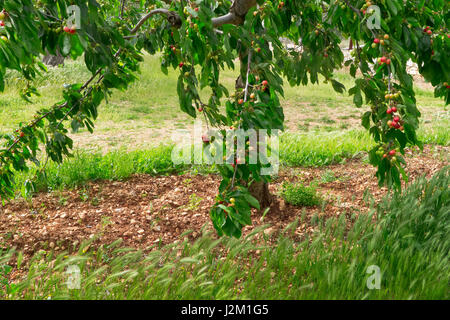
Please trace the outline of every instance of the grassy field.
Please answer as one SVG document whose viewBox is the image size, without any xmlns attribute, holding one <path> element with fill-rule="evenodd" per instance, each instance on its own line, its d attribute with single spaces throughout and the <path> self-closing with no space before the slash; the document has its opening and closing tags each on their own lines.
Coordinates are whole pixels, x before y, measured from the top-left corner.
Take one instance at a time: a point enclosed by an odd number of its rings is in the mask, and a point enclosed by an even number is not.
<svg viewBox="0 0 450 320">
<path fill-rule="evenodd" d="M 275 246 L 267 244 L 264 230 L 260 229 L 244 240 L 215 239 L 214 235 L 206 234 L 195 242 L 183 241 L 145 253 L 139 250 L 122 248 L 120 240 L 108 246 L 94 247 L 87 241 L 73 252 L 56 255 L 50 250 L 37 252 L 31 262 L 23 267 L 20 254 L 9 248 L 0 249 L 0 298 L 7 299 L 203 299 L 418 299 L 448 299 L 448 253 L 450 245 L 448 235 L 449 218 L 448 167 L 430 180 L 419 179 L 400 195 L 388 195 L 366 215 L 314 221 L 302 216 L 290 226 L 305 223 L 317 226 L 317 232 L 299 243 L 290 238 L 290 228 L 286 229 Z M 37 179 L 38 191 L 50 191 L 79 186 L 89 181 L 101 179 L 116 180 L 126 179 L 137 173 L 156 175 L 178 174 L 188 171 L 195 173 L 215 173 L 215 167 L 174 165 L 171 160 L 170 136 L 178 129 L 189 129 L 194 121 L 179 111 L 176 84 L 177 72 L 171 72 L 166 76 L 159 70 L 159 58 L 146 56 L 140 79 L 127 92 L 115 92 L 110 100 L 102 105 L 94 134 L 82 131 L 72 134 L 76 144 L 75 155 L 60 165 L 50 162 L 45 171 L 45 177 Z M 295 88 L 286 87 L 283 103 L 286 117 L 286 130 L 280 141 L 280 161 L 284 167 L 325 166 L 357 157 L 366 162 L 366 153 L 373 145 L 373 141 L 360 125 L 360 115 L 366 110 L 354 108 L 351 97 L 335 93 L 330 85 L 321 84 Z M 82 82 L 90 76 L 80 61 L 68 61 L 63 68 L 52 69 L 37 82 L 41 95 L 28 104 L 19 98 L 18 91 L 23 84 L 13 73 L 9 74 L 7 90 L 0 95 L 0 134 L 10 132 L 21 122 L 28 121 L 38 109 L 57 103 L 64 82 Z M 428 85 L 418 81 L 416 87 L 418 105 L 423 114 L 419 138 L 427 144 L 449 146 L 449 113 L 441 100 L 435 98 Z M 65 268 L 74 264 L 81 266 L 82 286 L 80 290 L 67 290 Z M 378 265 L 382 273 L 381 290 L 367 290 L 367 267 Z M 19 195 L 26 196 L 23 189 L 24 182 L 35 175 L 34 170 L 17 176 L 16 187 Z M 7 279 L 12 270 L 24 270 L 26 277 L 13 283 Z M 236 72 L 228 71 L 222 74 L 228 88 L 233 88 Z M 353 83 L 351 77 L 341 71 L 336 77 L 349 89 Z M 448 154 L 434 154 L 439 161 L 448 162 Z"/>
<path fill-rule="evenodd" d="M 84 129 L 74 135 L 75 145 L 80 148 L 107 151 L 125 146 L 129 150 L 146 148 L 164 141 L 170 141 L 171 136 L 176 130 L 190 128 L 193 120 L 179 110 L 176 92 L 177 71 L 171 71 L 167 77 L 160 70 L 158 57 L 146 56 L 139 79 L 127 92 L 115 92 L 112 98 L 101 106 L 95 132 L 93 136 Z M 330 84 L 319 84 L 302 87 L 285 87 L 285 97 L 282 101 L 286 118 L 286 131 L 293 133 L 311 133 L 311 137 L 322 134 L 346 131 L 362 130 L 360 123 L 360 116 L 365 110 L 354 107 L 351 96 L 335 93 Z M 12 73 L 8 77 L 8 85 L 6 91 L 0 95 L 0 133 L 8 133 L 21 122 L 30 120 L 36 110 L 53 105 L 61 94 L 64 82 L 82 82 L 90 76 L 81 61 L 68 61 L 63 68 L 53 68 L 36 83 L 42 96 L 34 98 L 32 104 L 28 104 L 21 100 L 17 92 L 23 84 Z M 420 82 L 416 85 L 417 103 L 423 114 L 420 135 L 427 143 L 449 144 L 449 113 L 442 100 L 434 98 L 432 90 L 425 84 Z M 230 70 L 223 73 L 222 78 L 228 88 L 232 90 L 237 73 Z M 344 72 L 339 72 L 336 77 L 349 89 L 352 85 L 352 78 Z M 207 90 L 203 94 L 208 95 Z"/>
</svg>

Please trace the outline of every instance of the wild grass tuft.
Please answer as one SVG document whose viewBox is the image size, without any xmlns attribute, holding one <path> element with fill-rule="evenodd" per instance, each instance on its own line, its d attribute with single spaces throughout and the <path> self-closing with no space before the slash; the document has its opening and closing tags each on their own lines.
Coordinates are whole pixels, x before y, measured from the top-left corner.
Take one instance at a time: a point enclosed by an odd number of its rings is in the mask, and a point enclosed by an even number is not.
<svg viewBox="0 0 450 320">
<path fill-rule="evenodd" d="M 293 183 L 283 182 L 280 192 L 280 195 L 286 202 L 296 206 L 312 206 L 319 205 L 322 201 L 320 197 L 317 193 L 317 189 L 312 185 L 306 186 L 300 183 L 292 184 Z"/>
</svg>

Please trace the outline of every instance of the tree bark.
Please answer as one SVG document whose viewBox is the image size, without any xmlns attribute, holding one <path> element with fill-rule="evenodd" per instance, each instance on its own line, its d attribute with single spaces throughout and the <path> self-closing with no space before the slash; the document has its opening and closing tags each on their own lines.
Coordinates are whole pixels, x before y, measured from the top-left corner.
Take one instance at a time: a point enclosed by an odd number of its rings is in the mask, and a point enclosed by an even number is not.
<svg viewBox="0 0 450 320">
<path fill-rule="evenodd" d="M 269 184 L 262 181 L 255 181 L 250 185 L 249 190 L 252 196 L 254 197 L 259 201 L 260 205 L 261 211 L 270 206 L 272 202 L 272 196 L 269 191 L 269 187 L 268 189 Z"/>
</svg>

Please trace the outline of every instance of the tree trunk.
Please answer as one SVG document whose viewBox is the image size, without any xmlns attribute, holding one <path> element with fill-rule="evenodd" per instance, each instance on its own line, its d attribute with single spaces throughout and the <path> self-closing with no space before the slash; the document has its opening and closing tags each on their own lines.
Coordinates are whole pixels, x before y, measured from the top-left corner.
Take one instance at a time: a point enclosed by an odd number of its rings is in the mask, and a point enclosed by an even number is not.
<svg viewBox="0 0 450 320">
<path fill-rule="evenodd" d="M 64 58 L 60 53 L 58 50 L 57 55 L 51 55 L 51 54 L 47 52 L 43 59 L 43 63 L 50 66 L 55 67 L 55 66 L 64 65 Z"/>
<path fill-rule="evenodd" d="M 272 196 L 269 191 L 268 187 L 268 183 L 265 183 L 261 181 L 257 182 L 254 182 L 249 188 L 250 194 L 254 197 L 259 201 L 260 205 L 261 211 L 270 206 L 272 201 Z"/>
<path fill-rule="evenodd" d="M 249 190 L 252 196 L 256 198 L 259 202 L 261 211 L 270 206 L 272 199 L 268 187 L 268 183 L 260 181 L 255 181 L 250 185 Z M 240 52 L 239 56 L 241 69 L 240 74 L 246 74 L 247 68 L 247 63 L 244 63 L 245 59 L 248 55 L 248 51 Z M 244 89 L 246 80 L 240 75 L 239 75 L 235 83 L 235 89 Z"/>
</svg>

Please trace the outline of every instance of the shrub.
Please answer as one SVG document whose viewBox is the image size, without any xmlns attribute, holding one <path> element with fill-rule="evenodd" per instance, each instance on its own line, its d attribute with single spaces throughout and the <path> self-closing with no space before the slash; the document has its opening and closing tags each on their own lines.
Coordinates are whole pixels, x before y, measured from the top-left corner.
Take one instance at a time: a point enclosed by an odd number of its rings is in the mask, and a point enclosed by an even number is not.
<svg viewBox="0 0 450 320">
<path fill-rule="evenodd" d="M 319 205 L 322 201 L 319 195 L 317 195 L 317 189 L 313 186 L 305 186 L 299 183 L 295 184 L 284 182 L 280 194 L 286 202 L 296 206 L 312 206 Z"/>
</svg>

